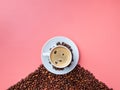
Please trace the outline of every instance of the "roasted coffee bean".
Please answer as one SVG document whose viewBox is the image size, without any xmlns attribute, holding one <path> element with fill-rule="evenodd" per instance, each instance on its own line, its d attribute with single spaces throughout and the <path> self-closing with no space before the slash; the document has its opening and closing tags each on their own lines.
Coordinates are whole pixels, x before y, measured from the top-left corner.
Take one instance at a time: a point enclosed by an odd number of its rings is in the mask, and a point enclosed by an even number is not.
<svg viewBox="0 0 120 90">
<path fill-rule="evenodd" d="M 51 64 L 50 60 L 49 63 Z"/>
<path fill-rule="evenodd" d="M 23 79 L 14 85 L 7 89 L 8 90 L 113 90 L 112 88 L 108 88 L 106 84 L 102 82 L 95 78 L 95 76 L 87 70 L 86 70 L 82 67 L 79 65 L 78 65 L 70 72 L 66 74 L 62 75 L 56 75 L 47 71 L 43 65 L 40 65 L 40 67 L 32 73 L 28 75 L 25 79 Z"/>
<path fill-rule="evenodd" d="M 62 45 L 66 45 L 66 43 L 64 42 L 62 42 Z"/>
<path fill-rule="evenodd" d="M 61 45 L 61 43 L 59 42 L 57 42 L 56 45 Z"/>
<path fill-rule="evenodd" d="M 48 49 L 51 50 L 52 50 L 52 48 Z"/>
</svg>

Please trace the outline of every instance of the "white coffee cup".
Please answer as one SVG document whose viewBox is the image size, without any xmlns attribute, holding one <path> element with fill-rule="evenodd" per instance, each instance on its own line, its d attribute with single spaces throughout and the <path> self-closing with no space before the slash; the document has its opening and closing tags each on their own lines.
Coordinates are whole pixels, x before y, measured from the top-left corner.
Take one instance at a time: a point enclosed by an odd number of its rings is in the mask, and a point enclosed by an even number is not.
<svg viewBox="0 0 120 90">
<path fill-rule="evenodd" d="M 62 68 L 66 67 L 71 63 L 72 59 L 72 54 L 70 50 L 66 47 L 62 45 L 59 45 L 54 47 L 48 52 L 44 52 L 43 55 L 44 56 L 48 57 L 50 61 L 50 63 L 54 66 L 58 68 Z"/>
</svg>

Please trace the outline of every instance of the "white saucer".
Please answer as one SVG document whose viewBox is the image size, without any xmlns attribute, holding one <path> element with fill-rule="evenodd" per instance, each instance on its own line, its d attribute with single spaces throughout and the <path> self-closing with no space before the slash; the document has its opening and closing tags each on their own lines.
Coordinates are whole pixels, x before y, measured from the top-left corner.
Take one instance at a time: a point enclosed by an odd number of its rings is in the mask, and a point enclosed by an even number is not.
<svg viewBox="0 0 120 90">
<path fill-rule="evenodd" d="M 78 63 L 79 59 L 79 52 L 77 47 L 74 42 L 66 37 L 60 36 L 56 36 L 58 37 L 54 37 L 47 41 L 43 47 L 41 53 L 42 62 L 45 68 L 52 73 L 62 75 L 60 74 L 64 74 L 68 73 L 73 70 Z M 73 55 L 73 61 L 72 61 L 70 66 L 68 67 L 66 67 L 62 70 L 57 70 L 53 68 L 52 64 L 49 63 L 49 58 L 45 56 L 42 55 L 43 53 L 48 52 L 51 50 L 49 49 L 54 47 L 54 44 L 55 46 L 57 42 L 62 42 L 60 43 L 64 42 L 69 45 L 71 46 Z"/>
</svg>

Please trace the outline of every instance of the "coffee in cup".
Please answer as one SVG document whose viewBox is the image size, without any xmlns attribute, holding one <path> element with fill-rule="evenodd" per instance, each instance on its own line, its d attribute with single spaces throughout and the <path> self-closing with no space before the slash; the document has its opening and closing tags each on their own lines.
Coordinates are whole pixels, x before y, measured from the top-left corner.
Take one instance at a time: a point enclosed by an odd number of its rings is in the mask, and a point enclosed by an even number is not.
<svg viewBox="0 0 120 90">
<path fill-rule="evenodd" d="M 50 61 L 52 65 L 58 68 L 63 68 L 67 66 L 71 63 L 72 59 L 72 55 L 70 50 L 66 47 L 61 45 L 59 45 L 51 49 L 50 53 L 44 53 L 44 55 L 49 56 Z"/>
</svg>

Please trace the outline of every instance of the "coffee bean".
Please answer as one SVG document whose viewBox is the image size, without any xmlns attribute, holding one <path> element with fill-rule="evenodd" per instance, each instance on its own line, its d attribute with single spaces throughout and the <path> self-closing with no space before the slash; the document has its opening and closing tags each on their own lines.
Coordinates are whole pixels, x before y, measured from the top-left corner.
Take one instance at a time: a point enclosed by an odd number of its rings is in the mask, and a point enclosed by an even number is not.
<svg viewBox="0 0 120 90">
<path fill-rule="evenodd" d="M 66 43 L 64 42 L 62 42 L 62 45 L 66 45 Z"/>
<path fill-rule="evenodd" d="M 56 45 L 61 45 L 61 43 L 59 42 L 57 42 Z"/>
<path fill-rule="evenodd" d="M 49 63 L 51 64 L 50 60 Z"/>
<path fill-rule="evenodd" d="M 48 49 L 51 50 L 52 50 L 52 48 Z"/>
</svg>

